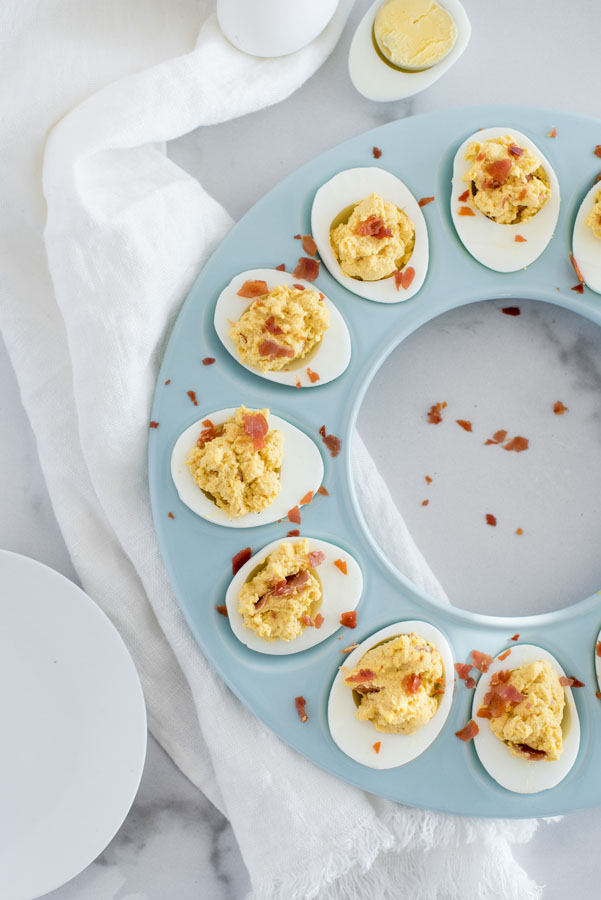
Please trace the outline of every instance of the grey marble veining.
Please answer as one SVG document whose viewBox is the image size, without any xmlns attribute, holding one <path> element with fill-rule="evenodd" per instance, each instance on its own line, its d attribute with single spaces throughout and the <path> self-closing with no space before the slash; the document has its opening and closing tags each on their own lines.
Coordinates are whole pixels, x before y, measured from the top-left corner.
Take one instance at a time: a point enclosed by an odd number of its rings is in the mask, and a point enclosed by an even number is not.
<svg viewBox="0 0 601 900">
<path fill-rule="evenodd" d="M 598 38 L 601 27 L 601 7 L 597 1 L 532 0 L 516 7 L 489 0 L 463 0 L 473 26 L 472 40 L 461 61 L 428 91 L 406 102 L 372 104 L 354 91 L 347 74 L 347 55 L 352 33 L 368 2 L 359 0 L 338 47 L 319 72 L 286 102 L 238 120 L 191 133 L 168 145 L 171 158 L 197 178 L 237 218 L 283 177 L 303 163 L 346 138 L 398 118 L 445 107 L 481 103 L 524 103 L 601 115 L 598 87 Z M 589 329 L 529 303 L 531 310 L 516 322 L 477 306 L 424 327 L 390 359 L 391 372 L 408 373 L 415 388 L 413 412 L 409 404 L 403 413 L 415 422 L 438 396 L 442 385 L 410 365 L 411 356 L 450 362 L 453 343 L 468 352 L 470 338 L 495 337 L 500 368 L 511 373 L 515 367 L 515 335 L 532 336 L 538 360 L 545 356 L 546 390 L 571 408 L 559 420 L 527 417 L 524 424 L 537 439 L 530 454 L 504 454 L 521 473 L 539 442 L 552 463 L 552 441 L 541 441 L 545 424 L 579 434 L 563 456 L 589 471 L 588 488 L 577 471 L 578 502 L 571 486 L 568 492 L 575 517 L 570 534 L 579 535 L 566 562 L 572 593 L 587 594 L 598 578 L 599 512 L 593 505 L 599 479 L 597 456 L 601 430 L 599 340 Z M 49 896 L 57 900 L 242 900 L 248 889 L 247 877 L 230 826 L 179 772 L 152 740 L 140 791 L 128 818 L 105 852 L 87 870 Z M 55 520 L 37 460 L 35 441 L 23 411 L 4 348 L 0 345 L 0 467 L 3 472 L 3 502 L 0 506 L 0 546 L 30 555 L 75 578 L 74 572 Z M 592 810 L 541 826 L 531 844 L 516 849 L 516 857 L 545 888 L 544 900 L 597 897 L 601 866 L 597 841 L 601 812 Z M 456 547 L 451 555 L 447 538 L 456 525 L 441 518 L 442 502 L 421 508 L 425 493 L 420 456 L 426 449 L 404 447 L 406 473 L 395 485 L 392 467 L 388 470 L 389 483 L 422 549 L 456 603 L 482 610 L 483 582 L 469 580 L 456 564 Z M 454 402 L 463 404 L 461 418 L 472 418 L 483 429 L 485 407 L 495 428 L 506 427 L 495 415 L 517 416 L 518 406 L 508 406 L 506 381 L 491 379 L 490 392 L 475 401 L 469 380 L 458 386 Z M 541 603 L 549 609 L 566 602 L 550 588 L 542 598 L 517 579 L 508 601 L 516 607 Z M 466 540 L 489 541 L 491 566 L 501 544 L 512 536 L 475 522 L 471 532 L 468 517 L 461 526 Z M 447 467 L 464 466 L 467 434 L 445 426 L 445 431 L 420 431 L 420 441 L 450 437 L 457 448 Z M 531 561 L 531 542 L 537 540 L 542 554 L 549 507 L 542 503 L 521 551 Z M 439 501 L 451 489 L 449 477 L 436 482 Z M 539 484 L 545 497 L 559 482 L 543 476 Z M 487 612 L 504 603 L 500 591 L 487 599 Z M 518 496 L 507 500 L 508 521 L 516 517 Z M 490 502 L 501 503 L 497 468 Z M 576 514 L 580 510 L 594 526 L 589 537 Z M 524 491 L 530 491 L 535 473 L 524 479 Z"/>
</svg>

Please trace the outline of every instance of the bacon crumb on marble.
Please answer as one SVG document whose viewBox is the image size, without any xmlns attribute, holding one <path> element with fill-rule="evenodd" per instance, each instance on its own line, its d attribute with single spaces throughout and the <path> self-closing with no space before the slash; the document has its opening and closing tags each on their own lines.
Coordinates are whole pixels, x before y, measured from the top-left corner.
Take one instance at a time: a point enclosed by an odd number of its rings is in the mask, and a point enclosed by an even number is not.
<svg viewBox="0 0 601 900">
<path fill-rule="evenodd" d="M 562 415 L 568 411 L 568 407 L 564 405 L 561 401 L 556 401 L 553 407 L 553 410 L 556 415 Z"/>
<path fill-rule="evenodd" d="M 472 432 L 472 426 L 471 421 L 467 420 L 456 420 L 456 423 L 463 429 L 468 432 Z"/>
<path fill-rule="evenodd" d="M 492 514 L 488 513 L 485 517 L 486 518 L 486 522 L 489 526 L 496 527 L 497 523 L 496 517 Z"/>
<path fill-rule="evenodd" d="M 447 402 L 445 401 L 441 403 L 439 402 L 433 405 L 427 414 L 428 422 L 431 424 L 439 424 L 442 420 L 442 411 L 447 407 Z"/>
</svg>

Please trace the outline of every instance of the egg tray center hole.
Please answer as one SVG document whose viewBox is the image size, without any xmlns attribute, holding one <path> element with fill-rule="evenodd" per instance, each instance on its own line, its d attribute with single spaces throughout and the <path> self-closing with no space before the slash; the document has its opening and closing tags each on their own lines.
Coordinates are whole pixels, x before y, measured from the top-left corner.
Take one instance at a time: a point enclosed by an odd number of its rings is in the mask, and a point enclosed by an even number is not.
<svg viewBox="0 0 601 900">
<path fill-rule="evenodd" d="M 587 319 L 553 304 L 529 299 L 486 300 L 456 308 L 433 319 L 406 338 L 384 362 L 368 388 L 356 425 L 417 545 L 454 606 L 483 614 L 506 616 L 534 615 L 567 607 L 601 590 L 601 499 L 601 329 Z M 437 403 L 446 403 L 438 425 L 428 421 L 428 411 Z M 528 438 L 527 450 L 507 450 L 513 437 Z M 500 430 L 508 432 L 502 443 L 486 444 Z M 507 308 L 519 308 L 519 316 L 502 313 Z M 559 414 L 553 409 L 558 402 L 568 409 Z M 456 422 L 472 423 L 470 432 Z"/>
</svg>

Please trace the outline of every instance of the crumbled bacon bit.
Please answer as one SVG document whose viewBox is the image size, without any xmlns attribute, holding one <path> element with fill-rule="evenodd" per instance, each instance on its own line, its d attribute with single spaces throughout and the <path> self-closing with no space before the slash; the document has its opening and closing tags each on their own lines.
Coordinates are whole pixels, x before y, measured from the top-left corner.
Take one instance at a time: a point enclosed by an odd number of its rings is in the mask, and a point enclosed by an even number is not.
<svg viewBox="0 0 601 900">
<path fill-rule="evenodd" d="M 253 298 L 267 293 L 268 291 L 267 283 L 263 280 L 246 280 L 237 292 L 237 295 L 244 298 Z"/>
<path fill-rule="evenodd" d="M 517 535 L 523 535 L 523 529 L 519 527 L 518 527 L 514 533 Z"/>
<path fill-rule="evenodd" d="M 498 660 L 503 661 L 510 655 L 511 651 L 511 649 L 507 649 L 506 651 L 498 656 Z"/>
<path fill-rule="evenodd" d="M 317 493 L 321 494 L 325 496 L 329 496 L 329 493 L 323 484 L 318 488 Z"/>
<path fill-rule="evenodd" d="M 518 200 L 523 200 L 525 197 L 527 193 L 527 191 L 526 187 L 523 187 L 520 192 L 518 196 Z"/>
<path fill-rule="evenodd" d="M 601 691 L 597 690 L 596 689 L 595 696 L 599 699 L 601 699 Z"/>
<path fill-rule="evenodd" d="M 285 264 L 283 263 L 279 265 L 274 268 L 278 271 L 285 271 Z"/>
<path fill-rule="evenodd" d="M 512 155 L 517 157 L 521 157 L 525 151 L 521 148 L 513 143 L 508 147 L 508 152 Z"/>
<path fill-rule="evenodd" d="M 339 438 L 331 434 L 327 435 L 325 426 L 320 426 L 319 432 L 325 444 L 328 448 L 332 457 L 334 458 L 338 455 L 341 446 L 341 442 Z"/>
<path fill-rule="evenodd" d="M 213 424 L 211 420 L 207 418 L 208 419 L 202 420 L 202 425 L 206 428 L 214 428 Z"/>
<path fill-rule="evenodd" d="M 413 694 L 417 693 L 422 683 L 422 680 L 420 675 L 413 673 L 407 675 L 403 678 L 402 683 L 403 688 L 406 693 Z"/>
<path fill-rule="evenodd" d="M 467 420 L 456 420 L 456 423 L 463 429 L 468 432 L 472 432 L 472 426 L 471 421 Z"/>
<path fill-rule="evenodd" d="M 339 651 L 341 653 L 348 653 L 355 649 L 358 645 L 355 641 L 353 644 Z"/>
<path fill-rule="evenodd" d="M 295 383 L 295 387 L 299 390 L 302 386 L 300 381 L 298 377 L 297 376 Z"/>
<path fill-rule="evenodd" d="M 514 238 L 514 241 L 517 242 L 527 242 L 527 238 L 526 238 L 519 234 L 516 234 Z"/>
<path fill-rule="evenodd" d="M 292 237 L 297 240 L 301 240 L 302 238 L 301 234 L 296 234 Z"/>
<path fill-rule="evenodd" d="M 171 379 L 167 379 L 164 383 L 165 385 L 169 385 L 171 383 Z"/>
<path fill-rule="evenodd" d="M 485 445 L 496 444 L 502 443 L 505 439 L 507 435 L 507 431 L 502 429 L 495 432 L 492 439 L 488 439 L 485 443 Z"/>
<path fill-rule="evenodd" d="M 198 406 L 198 402 L 196 396 L 196 394 L 194 390 L 189 390 L 188 389 L 187 394 L 193 404 L 193 405 Z"/>
<path fill-rule="evenodd" d="M 300 617 L 300 621 L 307 627 L 314 627 L 314 624 L 308 615 L 305 614 Z"/>
<path fill-rule="evenodd" d="M 470 192 L 468 187 L 458 198 L 459 202 L 463 203 L 467 202 Z"/>
<path fill-rule="evenodd" d="M 216 607 L 216 611 L 220 614 L 225 617 L 229 617 L 228 616 L 227 606 L 223 605 L 217 605 Z"/>
<path fill-rule="evenodd" d="M 358 223 L 355 233 L 361 236 L 372 236 L 380 240 L 386 237 L 391 237 L 393 233 L 392 229 L 386 227 L 383 219 L 373 215 Z"/>
<path fill-rule="evenodd" d="M 466 689 L 473 689 L 476 685 L 476 680 L 472 677 L 470 676 L 466 678 L 464 682 Z"/>
<path fill-rule="evenodd" d="M 394 275 L 395 286 L 397 291 L 398 291 L 401 285 L 402 281 L 402 272 L 398 270 L 395 270 Z"/>
<path fill-rule="evenodd" d="M 347 575 L 347 562 L 340 559 L 338 559 L 334 561 L 334 565 L 343 573 L 341 574 Z"/>
<path fill-rule="evenodd" d="M 287 532 L 287 536 L 292 537 L 296 537 L 300 535 L 300 533 L 299 529 L 294 529 Z"/>
<path fill-rule="evenodd" d="M 422 501 L 421 505 L 425 507 L 426 506 L 429 504 L 429 500 L 427 499 L 426 499 Z"/>
<path fill-rule="evenodd" d="M 358 673 L 352 676 L 349 676 L 346 680 L 353 683 L 359 683 L 372 680 L 375 678 L 375 673 L 371 670 L 367 668 L 363 669 L 360 669 Z"/>
<path fill-rule="evenodd" d="M 601 143 L 600 145 L 596 145 L 596 146 L 593 152 L 596 156 L 601 158 Z"/>
<path fill-rule="evenodd" d="M 597 642 L 596 647 L 596 656 L 601 657 L 601 640 Z"/>
<path fill-rule="evenodd" d="M 319 613 L 318 613 L 315 618 L 314 623 L 314 627 L 317 629 L 321 628 L 322 623 L 323 625 L 324 617 Z"/>
<path fill-rule="evenodd" d="M 561 415 L 568 410 L 568 406 L 567 408 L 561 401 L 557 401 L 553 406 L 553 410 L 556 415 Z"/>
<path fill-rule="evenodd" d="M 379 754 L 381 746 L 381 741 L 378 741 L 373 744 L 373 748 L 376 754 Z"/>
<path fill-rule="evenodd" d="M 159 422 L 152 420 L 149 424 L 149 428 L 155 429 L 159 427 Z"/>
<path fill-rule="evenodd" d="M 578 264 L 575 258 L 571 252 L 570 255 L 570 260 L 574 268 L 577 275 L 578 279 L 581 284 L 584 284 L 585 282 Z"/>
<path fill-rule="evenodd" d="M 585 686 L 583 682 L 573 677 L 569 677 L 561 676 L 559 679 L 561 685 L 565 687 L 573 687 L 577 688 Z"/>
<path fill-rule="evenodd" d="M 486 514 L 486 521 L 488 525 L 494 527 L 497 525 L 497 521 L 495 516 L 489 513 L 490 514 Z"/>
<path fill-rule="evenodd" d="M 432 478 L 426 474 L 425 479 L 428 484 L 431 484 L 432 482 Z"/>
<path fill-rule="evenodd" d="M 557 131 L 555 126 L 554 125 L 549 133 L 547 133 L 547 135 L 548 137 L 555 138 L 557 137 Z"/>
<path fill-rule="evenodd" d="M 483 718 L 490 719 L 492 718 L 492 714 L 489 708 L 487 707 L 481 707 L 477 712 L 477 717 L 481 717 Z"/>
<path fill-rule="evenodd" d="M 472 667 L 472 665 L 465 663 L 454 663 L 454 668 L 458 675 L 461 680 L 463 680 L 469 677 Z"/>
<path fill-rule="evenodd" d="M 305 288 L 302 284 L 296 283 L 295 282 L 292 286 L 296 289 L 300 291 L 304 291 L 305 289 Z"/>
<path fill-rule="evenodd" d="M 238 572 L 241 567 L 251 558 L 252 552 L 250 547 L 247 547 L 237 553 L 232 559 L 232 570 L 234 575 Z"/>
<path fill-rule="evenodd" d="M 511 638 L 512 641 L 518 641 L 520 636 L 520 633 L 515 633 Z"/>
<path fill-rule="evenodd" d="M 469 216 L 473 217 L 475 216 L 475 212 L 468 206 L 463 206 L 465 207 L 460 207 L 457 214 L 460 216 Z"/>
<path fill-rule="evenodd" d="M 473 666 L 483 673 L 486 673 L 492 661 L 492 657 L 488 654 L 475 650 L 472 651 Z"/>
<path fill-rule="evenodd" d="M 305 708 L 306 702 L 305 698 L 301 696 L 295 698 L 295 704 L 296 710 L 300 719 L 301 723 L 304 723 L 309 719 Z"/>
<path fill-rule="evenodd" d="M 197 446 L 201 447 L 205 444 L 213 440 L 221 434 L 222 430 L 222 426 L 215 427 L 211 424 L 200 432 L 197 442 Z M 206 422 L 210 422 L 210 420 L 203 420 L 203 426 Z"/>
<path fill-rule="evenodd" d="M 407 290 L 410 286 L 415 276 L 415 269 L 410 266 L 404 269 L 401 273 L 401 286 L 403 290 Z"/>
<path fill-rule="evenodd" d="M 321 551 L 310 551 L 307 555 L 308 560 L 310 567 L 314 568 L 324 562 L 325 558 L 325 554 Z"/>
<path fill-rule="evenodd" d="M 340 620 L 340 624 L 346 627 L 355 629 L 356 625 L 356 619 L 357 615 L 356 611 L 351 611 L 347 612 L 343 612 Z"/>
<path fill-rule="evenodd" d="M 508 158 L 504 158 L 499 160 L 496 160 L 487 165 L 486 170 L 490 174 L 492 181 L 496 183 L 490 186 L 497 187 L 503 185 L 509 176 L 512 165 L 512 161 Z"/>
<path fill-rule="evenodd" d="M 476 722 L 471 718 L 464 728 L 454 734 L 461 740 L 467 742 L 473 739 L 479 732 L 479 728 Z"/>
<path fill-rule="evenodd" d="M 171 512 L 170 512 L 166 515 L 168 515 L 168 518 L 174 519 L 175 517 L 173 513 Z"/>
<path fill-rule="evenodd" d="M 518 316 L 522 313 L 519 307 L 511 306 L 513 307 L 506 307 L 501 309 L 502 313 L 509 316 Z"/>
<path fill-rule="evenodd" d="M 302 278 L 307 281 L 314 282 L 319 273 L 319 261 L 306 257 L 300 257 L 297 265 L 293 272 L 294 277 Z"/>
<path fill-rule="evenodd" d="M 268 317 L 265 321 L 265 326 L 269 332 L 275 335 L 284 333 L 283 331 L 275 322 L 275 318 L 273 315 Z"/>
<path fill-rule="evenodd" d="M 578 283 L 578 284 L 571 288 L 571 290 L 580 294 L 583 294 L 584 290 L 584 287 L 582 283 Z"/>
<path fill-rule="evenodd" d="M 300 505 L 307 504 L 311 503 L 312 499 L 313 499 L 314 493 L 313 491 L 310 491 L 302 497 L 300 501 Z"/>
<path fill-rule="evenodd" d="M 288 511 L 287 516 L 290 522 L 297 524 L 300 524 L 301 520 L 299 507 L 296 506 Z"/>
<path fill-rule="evenodd" d="M 375 159 L 379 159 L 382 155 L 382 150 L 376 146 L 375 145 L 372 149 L 372 154 Z"/>
<path fill-rule="evenodd" d="M 302 237 L 302 245 L 303 249 L 309 256 L 314 257 L 317 251 L 317 246 L 312 236 L 307 234 Z"/>
<path fill-rule="evenodd" d="M 216 361 L 216 359 L 211 357 L 206 357 L 202 359 L 202 363 L 204 366 L 208 366 L 214 364 Z"/>
<path fill-rule="evenodd" d="M 504 450 L 509 451 L 521 452 L 528 449 L 529 445 L 528 439 L 521 436 L 516 436 L 504 445 L 503 448 Z"/>
<path fill-rule="evenodd" d="M 276 342 L 269 339 L 266 339 L 259 344 L 258 349 L 260 356 L 270 357 L 270 360 L 281 358 L 294 358 L 294 351 L 290 348 L 281 345 Z"/>
<path fill-rule="evenodd" d="M 311 383 L 315 383 L 320 380 L 320 377 L 318 373 L 312 370 L 311 370 L 308 366 L 306 370 L 308 376 Z"/>
<path fill-rule="evenodd" d="M 435 200 L 435 196 L 432 196 L 428 197 L 423 197 L 418 201 L 418 205 L 421 207 L 427 205 Z"/>
<path fill-rule="evenodd" d="M 264 437 L 268 431 L 268 424 L 262 413 L 243 415 L 244 427 L 244 431 L 253 441 L 253 448 L 254 452 L 260 451 L 265 445 Z"/>
<path fill-rule="evenodd" d="M 439 424 L 442 420 L 442 411 L 447 405 L 446 401 L 441 403 L 437 403 L 432 406 L 427 415 L 428 421 L 431 424 Z"/>
</svg>

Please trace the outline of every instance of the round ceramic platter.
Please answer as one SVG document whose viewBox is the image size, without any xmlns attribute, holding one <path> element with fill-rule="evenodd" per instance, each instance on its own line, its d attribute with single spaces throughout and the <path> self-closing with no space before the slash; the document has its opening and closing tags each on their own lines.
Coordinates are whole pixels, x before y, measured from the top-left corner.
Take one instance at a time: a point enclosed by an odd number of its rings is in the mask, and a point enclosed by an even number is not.
<svg viewBox="0 0 601 900">
<path fill-rule="evenodd" d="M 285 741 L 322 768 L 368 791 L 413 805 L 457 814 L 511 817 L 553 815 L 601 803 L 601 778 L 596 761 L 601 743 L 601 705 L 596 697 L 595 646 L 601 623 L 601 594 L 590 597 L 560 611 L 533 617 L 504 619 L 449 608 L 422 593 L 389 563 L 369 534 L 357 502 L 351 474 L 351 439 L 359 408 L 370 381 L 390 352 L 420 325 L 454 307 L 486 299 L 530 298 L 558 304 L 601 324 L 601 297 L 585 287 L 582 295 L 571 290 L 577 281 L 569 259 L 571 235 L 578 207 L 601 167 L 592 150 L 601 141 L 601 121 L 553 111 L 506 106 L 450 110 L 396 121 L 345 142 L 303 166 L 265 196 L 239 222 L 202 270 L 180 313 L 163 359 L 152 414 L 159 427 L 150 430 L 149 462 L 152 503 L 162 553 L 179 602 L 196 640 L 235 693 Z M 472 648 L 495 656 L 508 646 L 513 634 L 552 653 L 564 670 L 587 684 L 574 692 L 581 728 L 580 750 L 571 772 L 553 789 L 525 796 L 503 789 L 484 770 L 473 747 L 454 737 L 470 718 L 473 694 L 458 680 L 450 712 L 438 737 L 423 754 L 401 767 L 378 771 L 358 763 L 339 750 L 328 731 L 327 700 L 346 646 L 394 623 L 413 619 L 430 622 L 447 638 L 455 662 L 471 661 Z M 287 520 L 249 529 L 221 528 L 199 517 L 181 503 L 170 475 L 170 454 L 180 433 L 208 411 L 243 404 L 252 408 L 268 408 L 312 437 L 322 451 L 328 497 L 319 495 L 302 510 L 301 534 L 332 542 L 352 554 L 361 567 L 365 584 L 354 630 L 344 628 L 311 649 L 292 655 L 263 655 L 249 649 L 234 636 L 227 619 L 218 613 L 232 576 L 231 557 L 248 544 L 255 553 L 293 528 Z M 320 186 L 343 169 L 372 165 L 372 146 L 383 150 L 377 165 L 399 177 L 417 198 L 435 196 L 423 210 L 429 233 L 430 254 L 428 274 L 420 292 L 401 304 L 376 304 L 346 291 L 322 265 L 316 285 L 335 303 L 349 327 L 352 344 L 351 364 L 338 379 L 308 391 L 266 381 L 239 365 L 223 347 L 213 327 L 214 304 L 226 284 L 240 271 L 285 263 L 290 272 L 303 252 L 294 235 L 309 233 L 312 200 Z M 452 165 L 458 146 L 476 130 L 500 124 L 517 129 L 537 144 L 553 166 L 561 187 L 562 204 L 555 233 L 543 254 L 526 269 L 502 274 L 481 266 L 462 246 L 450 218 Z M 341 453 L 333 459 L 318 434 L 321 426 L 342 439 Z M 293 699 L 305 696 L 309 721 L 301 724 Z M 215 365 L 202 366 L 204 357 L 215 357 Z M 198 406 L 191 404 L 188 391 L 195 390 Z M 558 138 L 546 137 L 555 126 Z"/>
<path fill-rule="evenodd" d="M 0 707 L 2 711 L 2 739 L 0 743 L 0 896 L 5 900 L 30 900 L 50 892 L 78 874 L 102 852 L 124 820 L 136 795 L 144 765 L 147 733 L 144 701 L 137 673 L 123 641 L 107 617 L 79 587 L 39 562 L 0 550 L 0 576 L 2 580 L 0 646 Z"/>
</svg>

